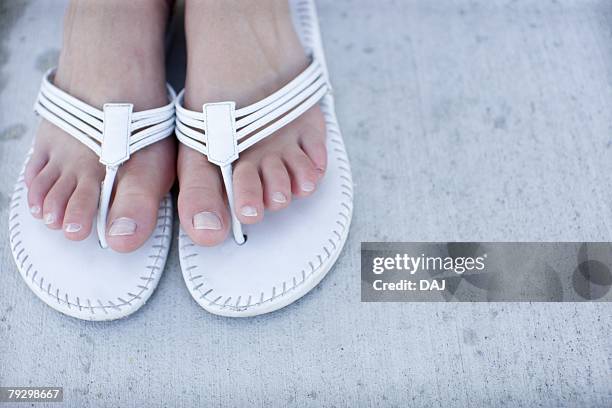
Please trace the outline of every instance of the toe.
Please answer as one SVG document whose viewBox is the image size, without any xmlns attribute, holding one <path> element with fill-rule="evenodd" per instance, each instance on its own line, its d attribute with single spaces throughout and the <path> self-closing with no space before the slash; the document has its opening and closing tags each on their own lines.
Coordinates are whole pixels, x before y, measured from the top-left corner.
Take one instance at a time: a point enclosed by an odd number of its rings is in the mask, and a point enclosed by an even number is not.
<svg viewBox="0 0 612 408">
<path fill-rule="evenodd" d="M 117 180 L 115 192 L 107 218 L 106 236 L 109 246 L 117 252 L 130 252 L 139 248 L 153 232 L 157 222 L 157 215 L 161 199 L 155 189 L 148 188 L 147 183 L 140 183 L 137 177 L 132 172 L 128 172 L 125 177 Z"/>
<path fill-rule="evenodd" d="M 88 180 L 84 179 L 79 181 L 73 193 L 68 202 L 63 221 L 63 228 L 65 236 L 71 240 L 82 240 L 88 237 L 91 231 L 93 220 L 96 214 L 100 191 L 98 182 L 94 179 Z"/>
<path fill-rule="evenodd" d="M 139 248 L 152 234 L 156 224 L 159 202 L 158 198 L 149 192 L 138 189 L 134 189 L 134 185 L 129 191 L 124 188 L 128 185 L 124 184 L 122 189 L 117 191 L 110 210 L 106 230 L 106 239 L 110 247 L 118 252 L 130 252 Z"/>
<path fill-rule="evenodd" d="M 32 153 L 26 165 L 24 172 L 24 180 L 29 189 L 34 178 L 36 177 L 49 161 L 49 148 L 45 136 L 52 135 L 57 131 L 50 123 L 43 119 L 39 127 L 37 137 L 36 137 Z"/>
<path fill-rule="evenodd" d="M 48 157 L 45 152 L 40 149 L 35 149 L 27 163 L 24 172 L 24 180 L 29 189 L 30 188 L 34 179 L 41 171 L 44 168 L 48 161 Z"/>
<path fill-rule="evenodd" d="M 220 243 L 226 238 L 231 222 L 226 202 L 224 200 L 221 176 L 216 166 L 210 163 L 200 154 L 192 149 L 181 146 L 179 150 L 178 169 L 180 188 L 178 199 L 178 212 L 182 228 L 197 245 L 212 246 Z"/>
<path fill-rule="evenodd" d="M 109 212 L 106 233 L 107 242 L 112 249 L 119 252 L 130 252 L 135 250 L 141 246 L 152 233 L 156 225 L 157 217 L 160 201 L 156 195 L 136 184 L 124 182 L 117 186 L 116 192 Z"/>
<path fill-rule="evenodd" d="M 300 197 L 304 197 L 313 193 L 321 173 L 317 171 L 315 165 L 301 148 L 297 147 L 284 152 L 283 160 L 290 174 L 293 194 Z"/>
<path fill-rule="evenodd" d="M 32 215 L 37 218 L 42 218 L 43 214 L 42 210 L 46 195 L 58 179 L 60 175 L 59 167 L 52 163 L 48 163 L 44 167 L 33 179 L 30 184 L 28 191 L 28 204 Z"/>
<path fill-rule="evenodd" d="M 264 201 L 267 208 L 273 211 L 283 209 L 289 205 L 291 198 L 291 184 L 289 174 L 282 160 L 277 156 L 270 156 L 263 159 L 260 166 L 263 181 Z"/>
<path fill-rule="evenodd" d="M 76 186 L 76 179 L 72 176 L 64 173 L 56 182 L 49 191 L 44 200 L 43 207 L 43 218 L 45 225 L 52 229 L 57 229 L 61 228 L 66 208 L 68 201 Z"/>
<path fill-rule="evenodd" d="M 246 224 L 253 224 L 262 220 L 264 207 L 263 200 L 263 188 L 257 166 L 253 162 L 243 160 L 238 162 L 234 170 L 233 176 L 234 202 L 236 215 L 240 222 Z"/>
<path fill-rule="evenodd" d="M 300 135 L 299 142 L 302 149 L 313 163 L 320 177 L 322 176 L 325 171 L 327 164 L 326 134 L 322 115 L 317 115 L 321 120 L 313 120 L 301 130 Z"/>
<path fill-rule="evenodd" d="M 111 248 L 119 252 L 131 252 L 143 245 L 152 234 L 157 224 L 160 203 L 164 196 L 169 190 L 175 177 L 175 163 L 174 142 L 168 138 L 147 147 L 131 156 L 129 160 L 122 166 L 117 176 L 114 195 L 108 215 L 106 231 L 107 242 Z"/>
</svg>

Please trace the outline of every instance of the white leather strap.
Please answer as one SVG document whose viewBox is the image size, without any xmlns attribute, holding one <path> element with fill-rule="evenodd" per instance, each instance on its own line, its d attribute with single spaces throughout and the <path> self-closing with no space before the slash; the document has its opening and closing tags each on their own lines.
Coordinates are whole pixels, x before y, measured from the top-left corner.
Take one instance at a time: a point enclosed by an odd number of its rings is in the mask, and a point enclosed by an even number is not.
<svg viewBox="0 0 612 408">
<path fill-rule="evenodd" d="M 323 66 L 313 57 L 311 64 L 300 74 L 286 85 L 269 96 L 251 105 L 235 110 L 235 102 L 223 102 L 204 104 L 202 112 L 190 111 L 184 107 L 184 90 L 180 92 L 176 100 L 176 134 L 181 143 L 207 156 L 209 161 L 220 166 L 232 216 L 232 228 L 235 241 L 240 245 L 245 241 L 242 228 L 235 214 L 232 181 L 232 163 L 238 159 L 239 153 L 247 149 L 291 122 L 317 103 L 325 94 L 331 90 Z"/>
<path fill-rule="evenodd" d="M 34 108 L 37 113 L 84 144 L 100 157 L 100 162 L 106 166 L 106 174 L 102 183 L 97 220 L 97 231 L 100 244 L 103 248 L 107 248 L 106 235 L 107 214 L 116 176 L 119 166 L 129 159 L 131 154 L 172 134 L 174 130 L 175 118 L 175 91 L 167 84 L 169 103 L 161 107 L 133 113 L 133 105 L 128 103 L 113 103 L 105 104 L 102 110 L 95 108 L 59 89 L 52 82 L 56 69 L 51 69 L 44 76 L 39 94 Z"/>
<path fill-rule="evenodd" d="M 233 198 L 234 197 L 233 190 L 233 173 L 232 164 L 231 163 L 221 167 L 222 176 L 228 199 L 232 221 L 232 231 L 234 239 L 237 244 L 242 245 L 245 241 L 245 235 L 242 229 L 241 223 L 239 221 L 236 215 L 235 206 Z"/>
<path fill-rule="evenodd" d="M 224 166 L 231 163 L 238 158 L 238 146 L 236 137 L 235 122 L 235 102 L 223 102 L 221 103 L 211 103 L 203 105 L 203 110 L 205 119 L 204 122 L 205 129 L 204 130 L 205 143 L 208 151 L 207 156 L 209 161 L 220 166 Z"/>
</svg>

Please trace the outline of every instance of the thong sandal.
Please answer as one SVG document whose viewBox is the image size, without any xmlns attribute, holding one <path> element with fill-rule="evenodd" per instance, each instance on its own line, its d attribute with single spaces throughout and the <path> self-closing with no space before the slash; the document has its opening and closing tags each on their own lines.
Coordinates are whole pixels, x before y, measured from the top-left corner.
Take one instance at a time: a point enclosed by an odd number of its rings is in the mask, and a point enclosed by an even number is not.
<svg viewBox="0 0 612 408">
<path fill-rule="evenodd" d="M 312 62 L 300 75 L 272 95 L 252 105 L 237 109 L 234 102 L 207 103 L 201 112 L 189 111 L 183 107 L 183 91 L 178 95 L 176 103 L 176 133 L 181 142 L 205 155 L 210 162 L 220 166 L 232 217 L 232 239 L 228 239 L 220 245 L 213 247 L 198 246 L 181 230 L 179 237 L 180 261 L 185 282 L 191 295 L 205 310 L 218 315 L 238 317 L 254 316 L 279 309 L 302 297 L 321 281 L 336 261 L 346 240 L 352 215 L 352 188 L 351 173 L 341 134 L 337 123 L 320 36 L 315 6 L 313 0 L 299 0 L 291 2 L 293 21 L 306 52 L 312 56 Z M 235 215 L 232 186 L 232 163 L 237 160 L 240 153 L 292 121 L 319 102 L 326 121 L 327 137 L 328 169 L 315 194 L 307 199 L 294 201 L 289 208 L 277 213 L 267 213 L 264 222 L 243 228 Z"/>
<path fill-rule="evenodd" d="M 64 239 L 62 231 L 50 230 L 29 213 L 23 169 L 18 179 L 10 206 L 9 232 L 11 249 L 18 268 L 23 278 L 32 291 L 49 306 L 67 315 L 86 320 L 112 320 L 127 316 L 139 309 L 149 298 L 159 282 L 166 260 L 171 239 L 172 221 L 172 205 L 169 193 L 160 203 L 156 227 L 151 237 L 137 250 L 128 254 L 121 254 L 108 249 L 105 235 L 108 210 L 115 179 L 119 166 L 130 158 L 131 154 L 171 135 L 174 129 L 174 91 L 168 84 L 168 96 L 170 103 L 162 107 L 133 113 L 133 105 L 128 103 L 109 103 L 99 110 L 69 95 L 52 84 L 54 70 L 50 70 L 43 79 L 35 110 L 40 116 L 80 141 L 100 157 L 100 161 L 106 168 L 106 175 L 102 183 L 97 218 L 97 234 L 93 233 L 84 241 L 75 242 Z M 26 164 L 31 154 L 31 150 L 26 159 Z"/>
</svg>

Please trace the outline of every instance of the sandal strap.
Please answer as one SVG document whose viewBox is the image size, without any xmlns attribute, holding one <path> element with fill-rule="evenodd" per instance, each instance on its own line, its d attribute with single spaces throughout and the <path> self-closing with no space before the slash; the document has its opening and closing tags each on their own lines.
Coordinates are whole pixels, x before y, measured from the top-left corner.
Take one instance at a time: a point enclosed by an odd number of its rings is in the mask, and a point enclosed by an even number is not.
<svg viewBox="0 0 612 408">
<path fill-rule="evenodd" d="M 331 90 L 324 67 L 315 57 L 307 68 L 295 78 L 277 91 L 257 102 L 236 110 L 234 101 L 204 104 L 202 112 L 188 110 L 184 106 L 184 90 L 180 92 L 176 99 L 176 134 L 181 143 L 205 155 L 209 161 L 221 167 L 223 179 L 232 216 L 232 228 L 235 241 L 240 245 L 245 241 L 241 226 L 235 214 L 232 183 L 232 164 L 242 152 L 290 123 L 316 104 Z"/>
<path fill-rule="evenodd" d="M 112 192 L 119 166 L 129 159 L 131 154 L 171 135 L 174 131 L 175 117 L 175 92 L 171 86 L 167 84 L 169 103 L 161 107 L 133 113 L 133 105 L 128 103 L 109 103 L 104 105 L 102 111 L 70 95 L 52 84 L 56 69 L 51 69 L 44 75 L 40 91 L 34 107 L 35 112 L 48 121 L 78 140 L 95 153 L 106 168 L 106 174 L 101 186 L 97 222 L 97 232 L 101 247 L 107 248 L 106 235 L 107 216 Z"/>
</svg>

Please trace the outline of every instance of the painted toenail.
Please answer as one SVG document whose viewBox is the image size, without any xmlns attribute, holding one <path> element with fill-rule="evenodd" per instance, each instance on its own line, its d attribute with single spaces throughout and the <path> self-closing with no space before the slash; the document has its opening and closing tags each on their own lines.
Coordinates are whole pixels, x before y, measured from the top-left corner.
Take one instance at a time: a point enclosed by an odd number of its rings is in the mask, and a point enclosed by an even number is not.
<svg viewBox="0 0 612 408">
<path fill-rule="evenodd" d="M 276 203 L 283 204 L 287 202 L 287 198 L 286 197 L 283 193 L 279 192 L 275 192 L 272 197 L 272 201 Z"/>
<path fill-rule="evenodd" d="M 194 229 L 199 230 L 222 230 L 222 223 L 220 218 L 213 212 L 209 212 L 205 211 L 195 214 L 193 217 L 193 225 Z"/>
<path fill-rule="evenodd" d="M 40 213 L 41 211 L 41 210 L 40 206 L 35 205 L 35 206 L 30 207 L 30 213 L 36 215 Z"/>
<path fill-rule="evenodd" d="M 109 236 L 127 236 L 132 235 L 136 232 L 137 225 L 135 221 L 129 218 L 121 217 L 114 220 L 111 225 L 109 231 Z"/>
<path fill-rule="evenodd" d="M 79 231 L 83 228 L 82 227 L 80 224 L 74 223 L 68 223 L 64 228 L 65 232 L 70 233 L 74 233 Z"/>
<path fill-rule="evenodd" d="M 304 182 L 301 186 L 302 191 L 306 192 L 310 192 L 314 191 L 315 187 L 314 183 L 310 182 Z"/>
<path fill-rule="evenodd" d="M 256 208 L 255 208 L 251 206 L 243 206 L 241 209 L 241 213 L 243 216 L 250 217 L 256 217 L 258 213 L 257 212 Z"/>
<path fill-rule="evenodd" d="M 55 215 L 51 213 L 47 213 L 44 217 L 44 224 L 49 225 L 54 223 L 56 219 Z"/>
</svg>

